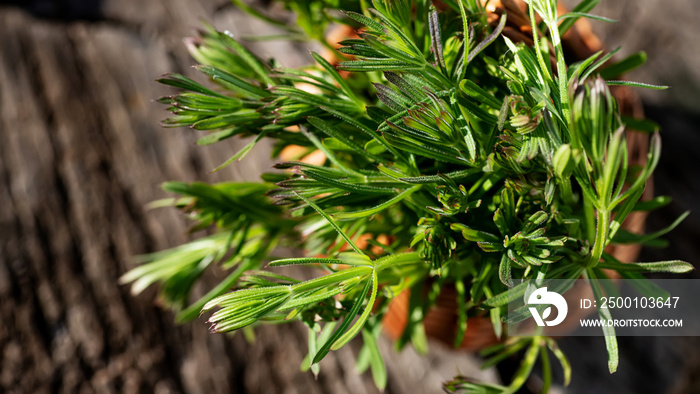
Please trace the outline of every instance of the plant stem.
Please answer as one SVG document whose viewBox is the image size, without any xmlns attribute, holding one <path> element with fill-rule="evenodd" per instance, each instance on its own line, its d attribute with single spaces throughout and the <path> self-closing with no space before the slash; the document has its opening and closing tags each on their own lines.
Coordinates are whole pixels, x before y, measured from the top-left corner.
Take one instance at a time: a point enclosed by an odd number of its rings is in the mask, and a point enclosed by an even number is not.
<svg viewBox="0 0 700 394">
<path fill-rule="evenodd" d="M 547 24 L 549 29 L 556 55 L 557 61 L 557 72 L 561 105 L 562 114 L 565 121 L 569 121 L 570 117 L 570 110 L 569 105 L 567 73 L 566 65 L 563 53 L 563 49 L 559 32 L 556 22 L 554 22 Z"/>
<path fill-rule="evenodd" d="M 575 205 L 575 201 L 572 190 L 570 177 L 563 177 L 561 181 L 561 188 L 562 197 L 566 203 L 572 206 Z"/>
<path fill-rule="evenodd" d="M 596 266 L 600 260 L 604 249 L 606 245 L 609 231 L 610 218 L 611 214 L 609 210 L 605 209 L 599 209 L 597 213 L 597 226 L 594 246 L 589 259 L 586 264 L 586 268 L 591 268 Z"/>
<path fill-rule="evenodd" d="M 540 41 L 536 21 L 534 7 L 529 6 L 529 15 L 531 20 L 531 24 L 533 35 L 534 48 L 536 53 L 539 64 L 542 71 L 545 75 L 543 77 L 547 80 L 552 79 L 549 73 L 549 69 L 544 61 L 542 54 Z"/>
<path fill-rule="evenodd" d="M 515 376 L 508 388 L 507 393 L 515 393 L 524 385 L 530 375 L 539 354 L 540 347 L 544 337 L 538 335 L 534 337 L 533 336 L 530 346 L 526 352 L 520 366 L 516 372 Z M 538 330 L 538 334 L 542 331 Z"/>
<path fill-rule="evenodd" d="M 202 313 L 202 308 L 207 302 L 231 289 L 236 283 L 243 273 L 259 264 L 259 261 L 250 261 L 246 264 L 242 265 L 232 272 L 220 283 L 197 301 L 176 315 L 176 322 L 181 323 L 186 322 L 195 318 Z"/>
<path fill-rule="evenodd" d="M 582 224 L 585 226 L 585 232 L 586 238 L 584 238 L 590 242 L 593 242 L 595 238 L 595 225 L 593 217 L 594 217 L 594 209 L 593 204 L 590 199 L 585 197 L 585 194 L 583 200 L 584 217 L 585 223 Z"/>
<path fill-rule="evenodd" d="M 542 346 L 540 349 L 540 356 L 542 368 L 543 381 L 542 388 L 541 392 L 545 394 L 549 393 L 552 381 L 552 375 L 551 366 L 549 361 L 549 357 L 546 346 Z"/>
</svg>

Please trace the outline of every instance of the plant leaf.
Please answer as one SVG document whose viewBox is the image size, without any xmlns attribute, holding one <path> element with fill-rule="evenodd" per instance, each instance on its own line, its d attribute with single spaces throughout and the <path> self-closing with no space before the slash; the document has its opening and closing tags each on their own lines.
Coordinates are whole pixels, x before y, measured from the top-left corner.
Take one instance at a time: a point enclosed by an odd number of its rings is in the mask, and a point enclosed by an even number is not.
<svg viewBox="0 0 700 394">
<path fill-rule="evenodd" d="M 600 16 L 587 13 L 577 12 L 569 12 L 557 18 L 557 22 L 560 22 L 566 19 L 573 18 L 577 19 L 583 17 L 590 19 L 601 21 L 614 23 L 619 21 L 609 18 Z"/>
<path fill-rule="evenodd" d="M 647 59 L 647 54 L 643 51 L 641 51 L 631 55 L 624 59 L 614 64 L 607 67 L 600 71 L 600 76 L 605 79 L 610 79 L 618 77 L 630 71 L 639 67 L 645 63 Z"/>
<path fill-rule="evenodd" d="M 600 0 L 582 0 L 578 5 L 573 8 L 571 12 L 580 13 L 586 13 L 590 11 L 598 4 Z M 578 17 L 574 17 L 565 19 L 559 26 L 559 35 L 562 36 L 571 28 L 578 19 Z"/>
<path fill-rule="evenodd" d="M 609 358 L 608 362 L 609 372 L 612 373 L 616 372 L 619 362 L 619 351 L 614 327 L 606 324 L 602 328 L 605 338 L 606 346 Z M 597 305 L 602 305 L 601 301 L 601 297 L 603 297 L 603 293 L 596 277 L 592 269 L 590 268 L 586 271 L 595 297 L 598 301 Z M 607 306 L 604 308 L 598 308 L 598 313 L 602 319 L 608 321 L 613 319 Z"/>
<path fill-rule="evenodd" d="M 619 80 L 610 80 L 605 82 L 611 86 L 624 86 L 639 87 L 651 89 L 656 90 L 664 90 L 669 88 L 669 86 L 663 85 L 656 85 L 638 82 Z"/>
<path fill-rule="evenodd" d="M 374 335 L 366 329 L 362 331 L 365 346 L 368 350 L 369 356 L 369 362 L 374 382 L 379 390 L 383 392 L 386 387 L 387 381 L 388 380 L 386 367 L 378 347 Z"/>
<path fill-rule="evenodd" d="M 312 360 L 312 364 L 315 364 L 321 361 L 329 352 L 333 345 L 350 326 L 365 300 L 365 296 L 361 296 L 356 299 L 352 307 L 341 323 L 329 338 L 324 343 L 319 349 Z M 366 280 L 365 286 L 360 294 L 366 295 L 369 290 L 373 280 Z"/>
<path fill-rule="evenodd" d="M 364 254 L 350 238 L 346 235 L 329 215 L 310 200 L 295 191 L 294 193 L 303 200 L 317 212 L 327 220 L 328 222 L 338 233 L 356 252 L 360 254 Z"/>
<path fill-rule="evenodd" d="M 345 220 L 362 218 L 374 215 L 394 205 L 409 196 L 416 191 L 420 189 L 420 186 L 415 186 L 411 188 L 406 190 L 405 190 L 399 194 L 389 200 L 374 207 L 358 211 L 350 212 L 341 212 L 333 215 L 334 218 L 338 220 Z"/>
<path fill-rule="evenodd" d="M 597 268 L 610 269 L 620 272 L 658 273 L 658 272 L 681 273 L 687 273 L 693 271 L 695 268 L 690 264 L 686 262 L 678 260 L 661 261 L 657 262 L 627 263 L 622 263 L 613 259 L 609 254 L 605 260 L 597 265 Z"/>
<path fill-rule="evenodd" d="M 325 264 L 329 265 L 336 264 L 343 264 L 343 261 L 339 259 L 328 258 L 306 257 L 300 258 L 291 258 L 275 260 L 268 264 L 269 267 L 277 267 L 293 265 L 321 264 Z"/>
</svg>

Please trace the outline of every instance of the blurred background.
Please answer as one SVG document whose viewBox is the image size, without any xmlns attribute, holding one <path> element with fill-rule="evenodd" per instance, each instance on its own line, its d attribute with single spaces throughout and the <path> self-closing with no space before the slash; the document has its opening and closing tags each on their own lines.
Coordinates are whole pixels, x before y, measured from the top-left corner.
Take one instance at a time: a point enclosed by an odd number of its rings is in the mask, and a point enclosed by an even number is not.
<svg viewBox="0 0 700 394">
<path fill-rule="evenodd" d="M 177 327 L 171 313 L 156 306 L 153 289 L 135 297 L 117 279 L 134 264 L 132 256 L 173 246 L 186 241 L 187 222 L 174 210 L 145 211 L 146 203 L 165 196 L 158 186 L 165 180 L 195 181 L 252 180 L 270 165 L 268 150 L 260 144 L 246 160 L 216 173 L 209 172 L 237 150 L 238 140 L 197 148 L 192 130 L 160 128 L 159 121 L 166 116 L 164 107 L 152 101 L 173 91 L 153 81 L 168 71 L 196 77 L 182 40 L 205 21 L 239 36 L 274 33 L 271 28 L 237 11 L 228 0 L 0 0 L 0 392 L 19 393 L 51 392 L 264 393 L 376 393 L 370 374 L 358 375 L 353 367 L 357 347 L 346 347 L 324 359 L 320 376 L 299 372 L 299 364 L 306 352 L 306 329 L 298 325 L 257 328 L 255 343 L 250 345 L 241 335 L 211 335 L 203 320 Z M 673 203 L 648 217 L 648 231 L 664 228 L 686 209 L 695 212 L 670 235 L 668 249 L 643 249 L 639 261 L 681 259 L 700 265 L 700 200 L 695 197 L 700 191 L 700 62 L 700 11 L 696 0 L 603 0 L 594 13 L 619 20 L 616 24 L 594 24 L 594 28 L 609 49 L 622 45 L 621 57 L 644 49 L 650 57 L 646 66 L 629 76 L 632 80 L 673 86 L 667 91 L 640 91 L 649 117 L 662 125 L 664 151 L 654 179 L 656 194 L 673 196 Z M 560 341 L 576 372 L 571 385 L 564 393 L 700 393 L 700 338 L 620 337 L 621 363 L 616 375 L 608 375 L 603 338 L 570 338 Z M 380 344 L 387 363 L 390 393 L 441 392 L 441 383 L 459 373 L 495 382 L 515 368 L 507 363 L 498 371 L 480 371 L 478 357 L 432 345 L 427 357 L 418 356 L 411 348 L 396 354 L 387 340 Z M 251 43 L 251 47 L 263 57 L 274 56 L 288 67 L 310 63 L 306 43 Z"/>
</svg>

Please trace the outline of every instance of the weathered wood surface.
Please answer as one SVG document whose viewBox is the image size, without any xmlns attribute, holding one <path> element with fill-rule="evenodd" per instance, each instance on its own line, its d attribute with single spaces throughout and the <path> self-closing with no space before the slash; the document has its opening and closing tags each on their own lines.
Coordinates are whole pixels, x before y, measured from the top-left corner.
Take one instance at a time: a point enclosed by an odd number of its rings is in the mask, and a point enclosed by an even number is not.
<svg viewBox="0 0 700 394">
<path fill-rule="evenodd" d="M 148 1 L 116 0 L 103 2 L 103 21 L 69 23 L 37 19 L 16 8 L 0 8 L 0 283 L 0 392 L 166 392 L 211 393 L 246 392 L 313 393 L 376 392 L 370 376 L 354 372 L 355 349 L 346 348 L 325 359 L 318 379 L 297 369 L 306 351 L 306 330 L 299 326 L 267 327 L 257 330 L 257 343 L 251 346 L 240 336 L 211 335 L 202 320 L 183 326 L 174 325 L 172 314 L 155 306 L 153 290 L 135 298 L 116 281 L 132 264 L 134 255 L 173 246 L 185 241 L 186 221 L 172 210 L 146 212 L 143 205 L 164 195 L 158 185 L 165 180 L 204 181 L 253 179 L 268 166 L 266 147 L 256 147 L 255 156 L 214 175 L 208 172 L 236 151 L 237 142 L 208 147 L 195 147 L 196 136 L 190 130 L 161 128 L 157 123 L 167 114 L 151 100 L 172 91 L 155 83 L 154 78 L 171 71 L 194 75 L 188 67 L 193 64 L 180 41 L 206 18 L 220 28 L 240 32 L 258 30 L 262 26 L 235 12 L 225 1 Z M 394 356 L 389 344 L 383 343 L 390 375 L 388 392 L 440 392 L 440 383 L 459 372 L 475 370 L 475 359 L 435 348 L 424 360 L 410 350 Z M 286 64 L 297 65 L 307 61 L 304 49 L 277 43 L 262 53 L 282 55 Z"/>
<path fill-rule="evenodd" d="M 164 196 L 157 186 L 165 180 L 200 180 L 251 179 L 268 165 L 266 147 L 256 147 L 256 157 L 212 175 L 208 171 L 226 159 L 240 142 L 207 147 L 194 147 L 196 136 L 187 130 L 166 130 L 157 125 L 165 112 L 152 100 L 170 91 L 152 81 L 169 70 L 193 75 L 181 40 L 205 19 L 222 29 L 260 32 L 261 25 L 236 13 L 225 0 L 104 0 L 100 21 L 64 23 L 37 19 L 16 8 L 0 7 L 0 267 L 0 392 L 214 392 L 355 393 L 376 392 L 368 375 L 358 376 L 353 369 L 355 349 L 344 349 L 327 357 L 318 380 L 297 370 L 306 349 L 305 331 L 299 326 L 267 327 L 257 330 L 257 343 L 249 346 L 241 336 L 228 337 L 209 334 L 203 321 L 176 327 L 172 314 L 155 306 L 153 290 L 134 298 L 117 280 L 131 265 L 133 255 L 173 246 L 185 240 L 186 223 L 174 210 L 144 211 L 145 203 Z M 574 379 L 575 393 L 614 387 L 617 394 L 661 391 L 698 392 L 698 343 L 691 340 L 643 341 L 621 340 L 623 359 L 619 374 L 606 376 L 602 339 L 566 341 L 579 373 Z M 698 68 L 684 55 L 673 58 L 672 50 L 692 43 L 692 33 L 677 26 L 694 26 L 692 0 L 621 2 L 605 16 L 636 15 L 646 31 L 627 52 L 642 49 L 662 58 L 660 69 L 676 64 L 688 77 L 669 102 L 683 102 L 686 110 L 696 109 Z M 662 213 L 650 216 L 649 227 L 657 230 L 687 208 L 698 207 L 699 180 L 695 161 L 681 158 L 697 156 L 697 119 L 659 107 L 649 112 L 666 125 L 665 149 L 656 183 L 657 193 L 674 195 L 675 202 Z M 437 392 L 440 382 L 459 372 L 475 374 L 475 358 L 433 346 L 428 358 L 420 358 L 409 350 L 396 356 L 385 341 L 382 345 L 390 373 L 388 392 Z M 643 260 L 678 258 L 700 262 L 699 215 L 694 215 L 674 233 L 669 250 L 643 252 Z M 643 3 L 678 13 L 675 30 L 656 30 L 646 23 L 656 14 L 635 4 Z M 285 64 L 296 65 L 308 61 L 302 48 L 277 44 L 269 48 L 255 47 L 267 55 L 285 54 Z M 678 84 L 665 70 L 668 81 L 649 71 L 645 82 Z M 611 27 L 611 43 L 623 34 Z M 674 44 L 664 47 L 660 33 Z M 620 26 L 636 23 L 621 17 Z M 651 342 L 656 359 L 647 353 Z"/>
</svg>

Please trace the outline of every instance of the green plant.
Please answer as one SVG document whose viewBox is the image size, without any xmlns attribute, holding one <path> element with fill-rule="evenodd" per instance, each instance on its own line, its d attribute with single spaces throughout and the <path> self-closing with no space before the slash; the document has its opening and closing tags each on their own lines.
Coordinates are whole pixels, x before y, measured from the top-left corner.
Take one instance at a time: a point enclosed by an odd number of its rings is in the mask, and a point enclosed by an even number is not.
<svg viewBox="0 0 700 394">
<path fill-rule="evenodd" d="M 309 327 L 309 353 L 302 367 L 318 373 L 318 361 L 362 332 L 364 343 L 358 363 L 371 371 L 379 388 L 386 384 L 386 371 L 375 342 L 389 301 L 405 289 L 422 290 L 430 279 L 426 297 L 411 297 L 410 321 L 398 347 L 411 341 L 424 348 L 421 318 L 444 286 L 455 285 L 461 307 L 456 344 L 460 343 L 470 316 L 489 315 L 499 338 L 509 290 L 526 293 L 526 280 L 590 278 L 597 293 L 597 278 L 606 278 L 605 268 L 629 278 L 642 278 L 640 272 L 684 272 L 693 268 L 683 261 L 621 264 L 604 251 L 609 244 L 647 242 L 656 237 L 625 232 L 621 224 L 632 211 L 654 209 L 668 201 L 664 198 L 641 203 L 640 196 L 659 159 L 660 139 L 652 123 L 639 119 L 623 120 L 608 85 L 664 88 L 612 79 L 640 63 L 638 54 L 610 66 L 610 54 L 598 53 L 579 62 L 566 62 L 560 38 L 578 17 L 586 17 L 597 1 L 584 0 L 570 14 L 557 15 L 556 0 L 530 0 L 534 46 L 513 42 L 502 34 L 507 16 L 490 25 L 483 3 L 476 0 L 444 0 L 434 5 L 425 0 L 362 1 L 284 0 L 284 4 L 298 15 L 299 27 L 288 27 L 292 37 L 319 40 L 344 60 L 335 65 L 313 52 L 314 66 L 288 70 L 273 59 L 262 61 L 231 36 L 208 27 L 188 43 L 190 51 L 215 86 L 210 88 L 175 73 L 158 80 L 184 91 L 161 100 L 173 114 L 164 124 L 211 131 L 198 141 L 206 145 L 236 136 L 251 137 L 250 143 L 221 166 L 243 159 L 263 137 L 274 141 L 274 156 L 294 145 L 299 156 L 275 165 L 279 171 L 262 174 L 262 183 L 187 184 L 167 183 L 165 189 L 183 196 L 156 204 L 177 206 L 192 214 L 196 229 L 214 228 L 214 234 L 171 250 L 145 256 L 144 263 L 122 277 L 137 292 L 156 281 L 166 302 L 178 311 L 178 321 L 192 320 L 202 311 L 216 310 L 209 318 L 213 332 L 228 332 L 271 321 L 300 320 Z M 521 368 L 509 386 L 485 385 L 459 378 L 445 386 L 451 390 L 518 391 L 541 356 L 546 391 L 551 380 L 547 349 L 552 351 L 570 378 L 569 363 L 551 338 L 538 336 L 508 339 L 486 352 L 486 367 L 526 348 Z M 648 159 L 642 168 L 629 167 L 624 122 L 653 131 Z M 201 299 L 189 304 L 190 288 L 205 269 L 216 261 L 231 274 Z M 325 273 L 303 282 L 260 268 L 308 264 Z M 327 26 L 350 25 L 360 36 L 346 39 L 337 50 L 323 38 Z M 308 257 L 277 259 L 271 256 L 277 245 L 300 245 Z M 615 372 L 619 357 L 613 328 L 605 328 L 610 373 Z M 297 160 L 318 149 L 325 156 L 320 166 Z M 241 8 L 276 25 L 284 25 L 237 0 Z"/>
</svg>

